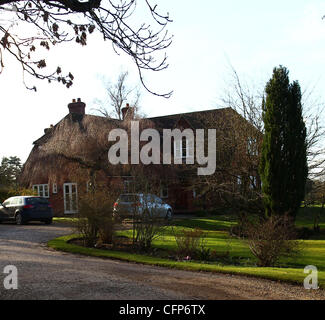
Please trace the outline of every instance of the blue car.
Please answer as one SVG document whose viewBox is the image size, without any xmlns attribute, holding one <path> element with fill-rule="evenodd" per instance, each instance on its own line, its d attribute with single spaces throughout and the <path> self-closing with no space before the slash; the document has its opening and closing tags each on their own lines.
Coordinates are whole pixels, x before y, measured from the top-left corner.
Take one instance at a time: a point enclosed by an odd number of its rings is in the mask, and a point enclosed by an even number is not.
<svg viewBox="0 0 325 320">
<path fill-rule="evenodd" d="M 30 221 L 40 221 L 46 224 L 51 224 L 53 216 L 53 210 L 51 205 L 47 199 L 43 197 L 31 196 L 17 196 L 9 198 L 2 203 L 0 203 L 0 222 L 5 221 L 9 221 L 13 220 L 19 225 L 27 223 Z"/>
</svg>

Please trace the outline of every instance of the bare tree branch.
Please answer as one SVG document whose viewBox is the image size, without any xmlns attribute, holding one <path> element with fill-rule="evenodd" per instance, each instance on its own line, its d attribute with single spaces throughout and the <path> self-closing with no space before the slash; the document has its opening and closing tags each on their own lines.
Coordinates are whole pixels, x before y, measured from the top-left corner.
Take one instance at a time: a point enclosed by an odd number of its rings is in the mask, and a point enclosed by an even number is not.
<svg viewBox="0 0 325 320">
<path fill-rule="evenodd" d="M 103 116 L 109 118 L 116 118 L 122 121 L 122 108 L 126 105 L 127 101 L 132 108 L 135 116 L 139 115 L 139 103 L 141 95 L 139 90 L 135 87 L 130 87 L 127 83 L 128 72 L 126 71 L 120 73 L 116 82 L 117 83 L 112 84 L 109 82 L 104 83 L 105 88 L 107 96 L 106 102 L 96 99 L 95 103 L 99 107 L 91 109 L 99 113 Z"/>
<path fill-rule="evenodd" d="M 325 175 L 325 150 L 324 146 L 325 128 L 324 119 L 322 119 L 325 109 L 325 105 L 314 99 L 313 93 L 314 89 L 305 89 L 302 94 L 303 114 L 307 130 L 307 136 L 306 140 L 307 146 L 307 155 L 309 174 L 309 178 L 313 179 Z M 225 107 L 230 107 L 235 110 L 245 118 L 250 123 L 260 131 L 264 131 L 262 116 L 262 110 L 261 106 L 264 93 L 264 87 L 262 91 L 261 86 L 257 87 L 242 81 L 234 67 L 230 65 L 231 71 L 231 79 L 224 94 L 221 98 L 221 106 Z"/>
<path fill-rule="evenodd" d="M 159 94 L 149 89 L 144 80 L 143 71 L 147 70 L 154 71 L 160 71 L 168 68 L 166 52 L 157 60 L 156 58 L 160 52 L 165 52 L 172 42 L 172 38 L 165 29 L 168 23 L 172 22 L 168 15 L 162 15 L 156 11 L 157 5 L 153 6 L 146 0 L 145 4 L 154 22 L 159 27 L 154 29 L 150 23 L 143 23 L 137 26 L 130 18 L 136 15 L 138 11 L 136 10 L 137 0 L 118 0 L 114 1 L 92 0 L 87 1 L 69 0 L 0 0 L 0 17 L 1 21 L 0 30 L 0 71 L 5 67 L 5 52 L 14 57 L 21 65 L 23 73 L 41 79 L 46 79 L 50 82 L 59 81 L 69 88 L 72 84 L 74 79 L 71 73 L 63 75 L 60 67 L 49 73 L 45 73 L 46 61 L 45 57 L 33 59 L 37 47 L 43 47 L 49 50 L 54 46 L 64 42 L 74 41 L 83 46 L 87 44 L 88 36 L 95 31 L 100 32 L 104 40 L 109 40 L 116 52 L 120 50 L 130 56 L 137 66 L 140 80 L 145 88 L 151 93 L 168 98 L 172 92 Z M 26 87 L 36 90 L 35 86 L 31 88 L 26 85 Z"/>
</svg>

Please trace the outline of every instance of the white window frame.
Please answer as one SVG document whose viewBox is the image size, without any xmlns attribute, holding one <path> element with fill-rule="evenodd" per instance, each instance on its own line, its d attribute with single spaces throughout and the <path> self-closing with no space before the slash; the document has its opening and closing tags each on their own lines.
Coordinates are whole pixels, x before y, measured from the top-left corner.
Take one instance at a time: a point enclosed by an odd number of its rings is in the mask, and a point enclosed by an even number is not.
<svg viewBox="0 0 325 320">
<path fill-rule="evenodd" d="M 52 185 L 52 192 L 53 194 L 57 194 L 57 185 L 58 184 L 54 183 Z"/>
<path fill-rule="evenodd" d="M 193 158 L 194 160 L 194 141 L 186 139 L 185 138 L 186 144 L 185 148 L 183 145 L 184 138 L 181 139 L 183 140 L 174 140 L 174 157 L 178 159 L 184 159 Z"/>
<path fill-rule="evenodd" d="M 182 141 L 180 140 L 175 140 L 174 143 L 174 157 L 177 158 L 182 158 Z"/>
<path fill-rule="evenodd" d="M 78 213 L 78 194 L 77 183 L 64 183 L 63 186 L 64 205 L 64 213 L 67 214 L 73 214 Z M 66 188 L 64 187 L 69 186 L 70 191 L 71 190 L 73 185 L 75 186 L 76 190 L 76 210 L 67 210 L 66 207 Z M 70 209 L 72 206 L 72 199 L 70 199 Z"/>
<path fill-rule="evenodd" d="M 37 191 L 38 196 L 46 198 L 49 198 L 49 184 L 37 184 L 32 186 L 33 190 Z"/>
</svg>

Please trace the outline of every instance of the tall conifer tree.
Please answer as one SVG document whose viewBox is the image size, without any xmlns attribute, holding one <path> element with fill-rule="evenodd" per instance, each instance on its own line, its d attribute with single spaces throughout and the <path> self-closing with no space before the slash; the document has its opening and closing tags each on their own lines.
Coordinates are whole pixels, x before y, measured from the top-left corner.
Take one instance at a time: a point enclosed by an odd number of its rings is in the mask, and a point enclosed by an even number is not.
<svg viewBox="0 0 325 320">
<path fill-rule="evenodd" d="M 283 215 L 287 214 L 293 218 L 295 217 L 305 194 L 305 187 L 308 171 L 306 153 L 306 128 L 302 116 L 301 93 L 300 87 L 297 81 L 290 84 L 289 80 L 288 71 L 285 67 L 274 68 L 272 77 L 266 85 L 266 100 L 263 99 L 263 118 L 265 129 L 265 134 L 263 140 L 262 153 L 259 170 L 262 183 L 262 191 L 264 196 L 265 212 L 268 217 L 272 215 Z"/>
</svg>

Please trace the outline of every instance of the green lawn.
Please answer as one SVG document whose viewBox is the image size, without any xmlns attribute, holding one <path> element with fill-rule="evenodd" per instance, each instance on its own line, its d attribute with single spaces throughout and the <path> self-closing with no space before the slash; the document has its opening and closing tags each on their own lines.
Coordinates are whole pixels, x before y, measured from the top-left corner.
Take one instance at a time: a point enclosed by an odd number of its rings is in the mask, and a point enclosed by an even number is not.
<svg viewBox="0 0 325 320">
<path fill-rule="evenodd" d="M 301 254 L 293 259 L 281 259 L 279 267 L 273 268 L 256 267 L 256 260 L 250 252 L 246 242 L 243 240 L 229 236 L 228 229 L 232 226 L 236 224 L 235 217 L 228 215 L 219 215 L 217 216 L 179 220 L 175 219 L 172 226 L 166 227 L 162 236 L 153 242 L 153 247 L 169 250 L 175 249 L 176 245 L 174 237 L 174 232 L 178 232 L 185 228 L 193 228 L 198 227 L 202 229 L 206 232 L 206 244 L 211 250 L 215 250 L 220 255 L 229 251 L 229 258 L 226 263 L 221 261 L 204 263 L 194 261 L 180 262 L 151 256 L 104 250 L 80 247 L 66 242 L 70 237 L 64 237 L 56 239 L 49 242 L 49 246 L 61 250 L 96 256 L 106 257 L 126 260 L 132 262 L 142 263 L 184 269 L 247 275 L 297 283 L 302 285 L 306 274 L 304 274 L 304 267 L 308 265 L 313 265 L 317 267 L 319 272 L 318 275 L 319 286 L 325 289 L 325 239 L 324 234 L 318 235 L 317 239 L 305 240 L 301 240 L 302 249 Z M 316 213 L 312 207 L 307 210 L 301 209 L 297 218 L 297 226 L 313 228 L 313 219 L 312 214 Z M 325 219 L 321 216 L 321 228 L 325 228 Z M 130 236 L 132 231 L 124 231 L 119 233 Z"/>
<path fill-rule="evenodd" d="M 312 228 L 314 224 L 314 217 L 318 214 L 320 214 L 320 222 L 319 224 L 322 229 L 325 229 L 325 215 L 321 207 L 319 206 L 314 206 L 312 207 L 304 208 L 300 208 L 300 210 L 297 217 L 296 224 L 297 226 L 301 227 L 305 227 Z"/>
<path fill-rule="evenodd" d="M 78 221 L 78 218 L 74 217 L 54 217 L 53 220 L 53 222 L 57 223 L 68 224 L 72 226 Z"/>
<path fill-rule="evenodd" d="M 200 226 L 206 233 L 206 246 L 212 250 L 216 250 L 219 255 L 226 254 L 227 250 L 230 254 L 230 262 L 236 263 L 246 266 L 255 266 L 256 262 L 256 258 L 251 253 L 245 240 L 232 237 L 230 237 L 228 231 L 220 229 L 227 222 L 218 220 L 215 218 L 207 219 L 209 218 L 193 218 L 195 219 L 187 220 L 177 221 L 175 226 L 166 228 L 163 235 L 153 242 L 154 247 L 170 250 L 175 249 L 176 245 L 174 237 L 174 232 L 178 232 L 182 229 L 189 228 L 195 226 Z M 288 258 L 280 260 L 280 266 L 284 267 L 303 268 L 307 265 L 315 265 L 320 270 L 325 271 L 325 240 L 302 240 L 300 241 L 302 249 L 300 254 L 293 258 Z M 131 231 L 124 231 L 125 235 L 131 236 Z M 214 226 L 216 231 L 212 231 Z"/>
</svg>

